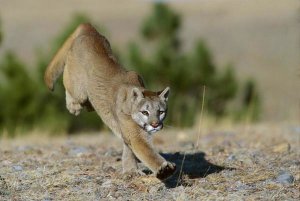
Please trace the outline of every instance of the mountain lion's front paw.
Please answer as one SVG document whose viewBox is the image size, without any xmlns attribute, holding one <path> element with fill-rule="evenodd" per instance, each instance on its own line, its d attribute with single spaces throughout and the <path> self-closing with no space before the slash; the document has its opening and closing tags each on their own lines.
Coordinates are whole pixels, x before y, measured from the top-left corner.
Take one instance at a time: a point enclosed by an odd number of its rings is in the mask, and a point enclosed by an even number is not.
<svg viewBox="0 0 300 201">
<path fill-rule="evenodd" d="M 167 179 L 169 177 L 175 172 L 176 168 L 176 167 L 175 163 L 170 163 L 172 162 L 165 161 L 161 166 L 156 173 L 156 177 L 161 180 Z"/>
</svg>

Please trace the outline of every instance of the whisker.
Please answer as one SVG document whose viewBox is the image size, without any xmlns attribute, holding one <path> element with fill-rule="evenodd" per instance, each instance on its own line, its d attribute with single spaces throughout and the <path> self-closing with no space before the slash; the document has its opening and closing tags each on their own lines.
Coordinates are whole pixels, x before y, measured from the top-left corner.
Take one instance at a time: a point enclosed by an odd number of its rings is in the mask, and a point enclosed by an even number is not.
<svg viewBox="0 0 300 201">
<path fill-rule="evenodd" d="M 165 127 L 171 128 L 175 128 L 175 126 L 168 125 L 164 124 Z"/>
</svg>

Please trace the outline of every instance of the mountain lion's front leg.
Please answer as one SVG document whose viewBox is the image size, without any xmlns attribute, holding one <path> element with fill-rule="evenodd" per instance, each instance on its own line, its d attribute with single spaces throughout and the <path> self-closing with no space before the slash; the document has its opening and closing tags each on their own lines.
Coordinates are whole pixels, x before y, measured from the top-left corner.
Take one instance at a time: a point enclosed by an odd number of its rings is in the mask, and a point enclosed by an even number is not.
<svg viewBox="0 0 300 201">
<path fill-rule="evenodd" d="M 156 177 L 160 179 L 165 179 L 169 177 L 174 173 L 176 169 L 176 165 L 173 163 L 167 161 L 155 151 L 151 145 L 145 137 L 144 139 L 144 136 L 137 135 L 139 136 L 132 136 L 130 140 L 130 146 L 132 150 L 138 159 L 140 159 L 147 167 L 153 171 Z"/>
<path fill-rule="evenodd" d="M 122 161 L 123 173 L 128 172 L 137 171 L 137 161 L 134 154 L 130 148 L 124 143 L 123 144 L 123 148 Z"/>
</svg>

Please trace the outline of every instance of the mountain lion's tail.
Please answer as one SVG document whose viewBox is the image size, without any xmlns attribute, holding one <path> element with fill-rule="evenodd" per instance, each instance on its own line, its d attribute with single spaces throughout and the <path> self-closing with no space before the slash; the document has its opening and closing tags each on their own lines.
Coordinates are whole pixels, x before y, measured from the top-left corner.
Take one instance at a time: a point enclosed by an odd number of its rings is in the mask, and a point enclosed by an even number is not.
<svg viewBox="0 0 300 201">
<path fill-rule="evenodd" d="M 63 45 L 58 51 L 50 63 L 47 68 L 44 76 L 44 80 L 47 86 L 50 90 L 54 90 L 54 85 L 58 77 L 60 76 L 64 69 L 67 54 L 72 45 L 74 41 L 78 36 L 97 31 L 89 24 L 87 23 L 85 24 L 80 24 L 72 34 L 68 38 L 64 43 Z"/>
</svg>

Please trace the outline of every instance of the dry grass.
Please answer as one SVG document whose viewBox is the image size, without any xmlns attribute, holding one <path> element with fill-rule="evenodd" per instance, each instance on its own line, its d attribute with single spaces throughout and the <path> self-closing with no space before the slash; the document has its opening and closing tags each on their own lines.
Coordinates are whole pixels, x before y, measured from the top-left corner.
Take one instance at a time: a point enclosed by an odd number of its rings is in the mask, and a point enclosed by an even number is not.
<svg viewBox="0 0 300 201">
<path fill-rule="evenodd" d="M 53 138 L 32 136 L 32 137 L 20 137 L 14 140 L 6 139 L 1 140 L 0 161 L 0 200 L 115 200 L 227 200 L 297 200 L 300 195 L 300 163 L 299 159 L 300 153 L 300 128 L 292 125 L 249 125 L 246 131 L 244 126 L 233 126 L 228 125 L 215 128 L 204 122 L 204 126 L 199 137 L 199 148 L 194 146 L 198 136 L 197 130 L 167 130 L 158 134 L 154 140 L 158 150 L 164 150 L 163 156 L 177 164 L 178 170 L 176 174 L 167 181 L 161 182 L 150 174 L 144 176 L 127 174 L 121 175 L 121 141 L 109 134 L 95 134 Z M 282 171 L 288 172 L 293 175 L 294 181 L 286 184 L 280 183 L 277 178 Z M 141 163 L 139 167 L 149 174 L 149 172 Z"/>
</svg>

